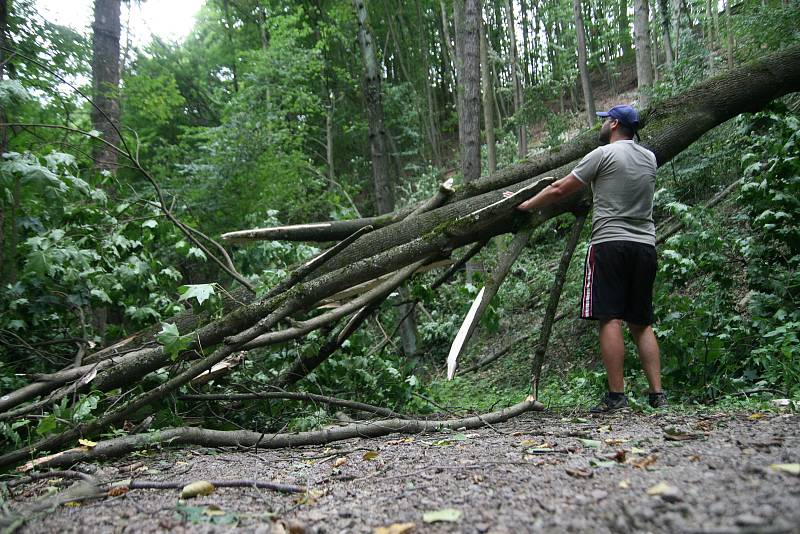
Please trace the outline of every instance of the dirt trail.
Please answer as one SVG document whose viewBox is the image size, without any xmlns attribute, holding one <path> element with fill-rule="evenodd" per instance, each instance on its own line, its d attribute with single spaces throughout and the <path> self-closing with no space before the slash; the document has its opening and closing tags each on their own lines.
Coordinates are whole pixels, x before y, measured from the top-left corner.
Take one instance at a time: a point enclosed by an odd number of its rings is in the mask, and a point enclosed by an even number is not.
<svg viewBox="0 0 800 534">
<path fill-rule="evenodd" d="M 211 495 L 181 502 L 176 490 L 133 490 L 126 495 L 79 506 L 63 506 L 28 523 L 25 532 L 226 532 L 232 529 L 258 533 L 297 532 L 321 533 L 366 532 L 395 523 L 415 523 L 414 532 L 510 533 L 515 532 L 696 532 L 701 533 L 800 532 L 800 477 L 769 467 L 800 462 L 800 415 L 724 414 L 702 416 L 622 414 L 595 416 L 533 413 L 498 426 L 470 432 L 348 441 L 325 447 L 243 453 L 201 449 L 160 452 L 102 465 L 96 476 L 119 479 L 131 476 L 119 469 L 142 462 L 135 476 L 148 480 L 257 479 L 309 486 L 309 494 L 300 497 L 253 489 L 219 489 Z M 423 514 L 446 508 L 457 509 L 461 517 L 455 522 L 424 523 Z M 47 481 L 29 486 L 11 505 L 17 507 L 43 493 Z M 659 495 L 649 495 L 647 491 L 663 481 L 668 487 Z M 374 459 L 363 459 L 366 451 L 378 451 Z"/>
</svg>

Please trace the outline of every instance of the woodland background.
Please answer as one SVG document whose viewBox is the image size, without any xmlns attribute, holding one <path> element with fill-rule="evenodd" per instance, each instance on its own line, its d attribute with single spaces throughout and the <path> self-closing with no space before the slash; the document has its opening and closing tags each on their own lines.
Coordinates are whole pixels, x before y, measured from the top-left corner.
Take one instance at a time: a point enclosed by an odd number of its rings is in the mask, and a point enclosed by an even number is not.
<svg viewBox="0 0 800 534">
<path fill-rule="evenodd" d="M 457 186 L 556 148 L 595 122 L 593 111 L 618 103 L 652 106 L 704 79 L 799 41 L 800 2 L 661 0 L 489 1 L 207 0 L 189 37 L 178 44 L 157 39 L 139 49 L 127 41 L 121 0 L 97 0 L 91 36 L 42 20 L 31 0 L 2 0 L 0 227 L 0 394 L 8 393 L 105 345 L 160 322 L 158 341 L 177 355 L 183 334 L 170 318 L 187 308 L 215 319 L 234 287 L 249 284 L 261 295 L 327 244 L 278 241 L 226 245 L 239 281 L 210 257 L 223 255 L 203 237 L 250 228 L 365 217 L 413 206 L 434 194 L 445 179 L 453 177 Z M 758 114 L 738 116 L 710 132 L 658 172 L 656 223 L 681 227 L 661 245 L 655 303 L 665 385 L 676 404 L 766 402 L 771 396 L 800 397 L 800 161 L 798 157 L 800 99 L 793 93 Z M 415 278 L 390 297 L 336 353 L 294 386 L 297 391 L 346 397 L 410 414 L 446 410 L 484 411 L 527 394 L 533 348 L 560 252 L 575 217 L 566 213 L 539 226 L 482 320 L 476 344 L 464 358 L 462 370 L 495 354 L 493 363 L 446 382 L 442 370 L 449 345 L 479 287 L 511 239 L 496 237 L 453 283 L 430 290 L 436 271 Z M 575 319 L 588 231 L 585 227 L 564 288 L 539 400 L 550 406 L 587 404 L 605 388 L 593 326 Z M 221 429 L 309 430 L 348 416 L 329 407 L 274 400 L 200 402 L 178 397 L 107 432 L 123 436 L 150 413 L 152 428 L 192 424 Z M 91 420 L 134 392 L 165 382 L 174 369 L 164 368 L 125 388 L 82 391 L 24 416 L 0 421 L 5 450 L 9 450 Z M 282 368 L 299 356 L 317 352 L 327 337 L 323 329 L 296 341 L 246 352 L 220 377 L 183 387 L 179 393 L 243 393 L 269 390 Z M 626 364 L 630 394 L 639 406 L 647 389 L 633 356 Z M 379 161 L 369 141 L 382 130 L 386 157 Z M 736 189 L 712 208 L 705 203 L 733 183 Z M 479 66 L 467 48 L 480 43 Z M 102 141 L 126 147 L 127 158 Z"/>
</svg>

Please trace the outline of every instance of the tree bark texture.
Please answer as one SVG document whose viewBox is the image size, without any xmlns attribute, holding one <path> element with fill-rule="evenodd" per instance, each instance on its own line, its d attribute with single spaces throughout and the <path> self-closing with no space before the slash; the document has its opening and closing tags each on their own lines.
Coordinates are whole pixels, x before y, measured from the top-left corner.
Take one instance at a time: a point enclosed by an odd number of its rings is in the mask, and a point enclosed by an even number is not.
<svg viewBox="0 0 800 534">
<path fill-rule="evenodd" d="M 663 45 L 665 52 L 665 59 L 668 68 L 672 70 L 674 62 L 672 44 L 670 33 L 669 13 L 668 0 L 658 0 L 660 25 L 662 29 Z"/>
<path fill-rule="evenodd" d="M 459 76 L 459 95 L 462 95 L 459 113 L 459 142 L 461 154 L 461 171 L 465 183 L 470 183 L 479 179 L 481 174 L 480 145 L 480 132 L 481 76 L 479 48 L 479 24 L 481 20 L 480 0 L 456 0 L 457 10 L 461 15 L 459 22 L 457 40 L 461 46 L 459 57 L 461 66 Z"/>
<path fill-rule="evenodd" d="M 95 0 L 92 45 L 93 50 L 92 63 L 93 99 L 97 107 L 91 109 L 91 117 L 93 128 L 101 133 L 103 139 L 117 146 L 120 140 L 117 131 L 110 122 L 119 125 L 120 116 L 119 93 L 120 71 L 120 0 Z M 96 170 L 116 172 L 117 168 L 117 153 L 102 143 L 93 143 L 93 155 Z"/>
<path fill-rule="evenodd" d="M 587 58 L 586 39 L 581 10 L 581 0 L 573 0 L 573 11 L 577 36 L 577 42 L 578 62 L 587 118 L 587 125 L 590 129 L 594 124 L 596 119 L 594 101 L 587 63 Z"/>
<path fill-rule="evenodd" d="M 649 7 L 648 0 L 634 0 L 634 24 L 638 89 L 639 93 L 639 107 L 644 108 L 649 105 L 649 88 L 652 84 L 654 75 L 653 70 L 651 54 L 649 28 Z"/>
<path fill-rule="evenodd" d="M 358 22 L 358 40 L 365 69 L 364 82 L 364 92 L 366 104 L 369 128 L 369 134 L 376 204 L 378 214 L 390 213 L 394 208 L 394 193 L 389 174 L 389 163 L 386 145 L 386 133 L 383 116 L 381 85 L 381 77 L 374 46 L 372 33 L 369 26 L 367 9 L 365 0 L 352 0 Z"/>
<path fill-rule="evenodd" d="M 491 76 L 489 66 L 487 45 L 484 22 L 481 19 L 479 29 L 482 90 L 482 99 L 483 107 L 484 125 L 487 148 L 488 170 L 490 175 L 494 174 L 497 168 L 496 157 L 496 143 L 493 114 L 493 92 Z"/>
</svg>

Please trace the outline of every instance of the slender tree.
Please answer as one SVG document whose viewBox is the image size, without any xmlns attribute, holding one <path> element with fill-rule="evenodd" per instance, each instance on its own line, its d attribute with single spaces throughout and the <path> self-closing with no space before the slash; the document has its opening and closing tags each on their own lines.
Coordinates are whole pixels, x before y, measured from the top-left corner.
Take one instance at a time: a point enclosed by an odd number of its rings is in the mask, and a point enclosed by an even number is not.
<svg viewBox="0 0 800 534">
<path fill-rule="evenodd" d="M 648 0 L 634 0 L 634 25 L 637 72 L 637 83 L 639 94 L 639 103 L 642 108 L 646 107 L 649 103 L 649 96 L 648 91 L 653 82 L 653 68 L 651 58 L 650 40 L 649 31 L 649 9 Z"/>
<path fill-rule="evenodd" d="M 732 25 L 732 18 L 731 13 L 730 0 L 725 0 L 725 13 L 727 37 L 727 56 L 728 68 L 734 68 L 734 58 L 733 54 L 734 44 L 734 39 Z"/>
<path fill-rule="evenodd" d="M 101 133 L 104 140 L 114 144 L 119 144 L 119 136 L 114 125 L 119 125 L 120 111 L 119 99 L 120 65 L 120 36 L 121 32 L 120 15 L 120 0 L 95 0 L 92 44 L 93 50 L 92 62 L 93 100 L 97 107 L 91 109 L 91 117 L 93 128 Z M 93 154 L 96 169 L 102 171 L 117 171 L 117 154 L 104 143 L 94 143 Z"/>
<path fill-rule="evenodd" d="M 481 20 L 480 27 L 480 51 L 481 67 L 482 93 L 485 136 L 486 137 L 487 149 L 488 169 L 490 174 L 496 173 L 496 143 L 494 127 L 493 110 L 493 90 L 491 76 L 489 68 L 486 33 L 485 23 Z"/>
<path fill-rule="evenodd" d="M 578 62 L 587 118 L 587 123 L 588 127 L 592 127 L 595 121 L 595 108 L 588 68 L 587 63 L 586 40 L 581 10 L 581 0 L 573 0 L 573 11 L 577 36 L 577 42 Z"/>
<path fill-rule="evenodd" d="M 377 213 L 382 214 L 390 212 L 394 209 L 394 200 L 393 189 L 389 173 L 389 159 L 386 147 L 387 143 L 383 112 L 381 85 L 381 76 L 374 47 L 372 33 L 369 27 L 367 7 L 364 0 L 352 0 L 358 22 L 358 40 L 364 65 L 363 87 L 365 98 L 368 122 L 374 187 Z"/>
<path fill-rule="evenodd" d="M 669 13 L 668 4 L 668 0 L 658 0 L 658 13 L 659 17 L 666 63 L 668 68 L 672 69 L 674 62 L 672 44 L 670 33 Z"/>
<path fill-rule="evenodd" d="M 527 134 L 524 122 L 520 116 L 523 104 L 523 89 L 520 77 L 520 67 L 518 57 L 513 7 L 511 0 L 505 0 L 506 21 L 508 30 L 510 54 L 510 64 L 512 76 L 514 101 L 514 109 L 515 119 L 517 123 L 518 147 L 518 157 L 521 159 L 526 157 L 528 151 Z"/>
</svg>

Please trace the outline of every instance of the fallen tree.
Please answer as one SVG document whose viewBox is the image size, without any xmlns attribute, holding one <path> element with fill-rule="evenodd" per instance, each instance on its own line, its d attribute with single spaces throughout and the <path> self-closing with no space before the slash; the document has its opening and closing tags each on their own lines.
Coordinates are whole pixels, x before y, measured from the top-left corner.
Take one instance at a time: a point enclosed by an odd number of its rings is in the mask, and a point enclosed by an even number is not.
<svg viewBox="0 0 800 534">
<path fill-rule="evenodd" d="M 461 247 L 477 242 L 468 255 L 494 236 L 537 223 L 512 208 L 570 171 L 578 158 L 598 145 L 596 131 L 587 131 L 560 148 L 512 166 L 451 193 L 445 186 L 428 202 L 384 217 L 350 221 L 339 234 L 330 229 L 337 225 L 286 227 L 272 233 L 268 230 L 238 232 L 237 239 L 244 239 L 248 233 L 260 238 L 337 240 L 347 233 L 344 241 L 293 273 L 264 296 L 255 299 L 247 289 L 232 291 L 225 304 L 227 314 L 215 320 L 186 313 L 174 320 L 182 334 L 191 336 L 191 341 L 176 363 L 163 346 L 153 343 L 154 328 L 83 358 L 84 366 L 55 373 L 0 398 L 0 420 L 36 413 L 61 399 L 76 399 L 76 394 L 91 388 L 102 391 L 126 387 L 122 400 L 98 418 L 0 456 L 0 467 L 18 463 L 42 451 L 57 451 L 81 438 L 94 436 L 142 410 L 150 410 L 187 383 L 235 353 L 257 346 L 266 346 L 298 338 L 352 314 L 357 314 L 312 361 L 315 366 L 333 353 L 371 312 L 396 288 L 419 269 L 447 257 Z M 661 166 L 709 130 L 742 112 L 757 111 L 775 98 L 800 89 L 800 46 L 796 45 L 710 79 L 643 112 L 645 127 L 642 143 L 654 151 Z M 321 315 L 308 316 L 320 302 L 346 290 L 380 279 L 375 285 L 340 306 Z M 586 190 L 544 210 L 540 221 L 566 212 L 585 213 L 590 199 Z M 148 374 L 169 366 L 172 375 L 165 383 L 142 391 L 130 386 Z M 208 443 L 208 434 L 183 430 L 176 440 L 181 443 Z M 391 432 L 434 428 L 404 419 L 402 424 L 383 426 Z M 285 376 L 288 384 L 298 381 L 309 366 L 297 362 Z M 252 435 L 242 441 L 214 437 L 211 443 L 251 443 Z M 503 198 L 502 191 L 507 188 L 517 191 L 513 197 Z M 291 439 L 278 436 L 271 443 L 294 443 Z M 129 436 L 137 444 L 145 438 Z"/>
</svg>

